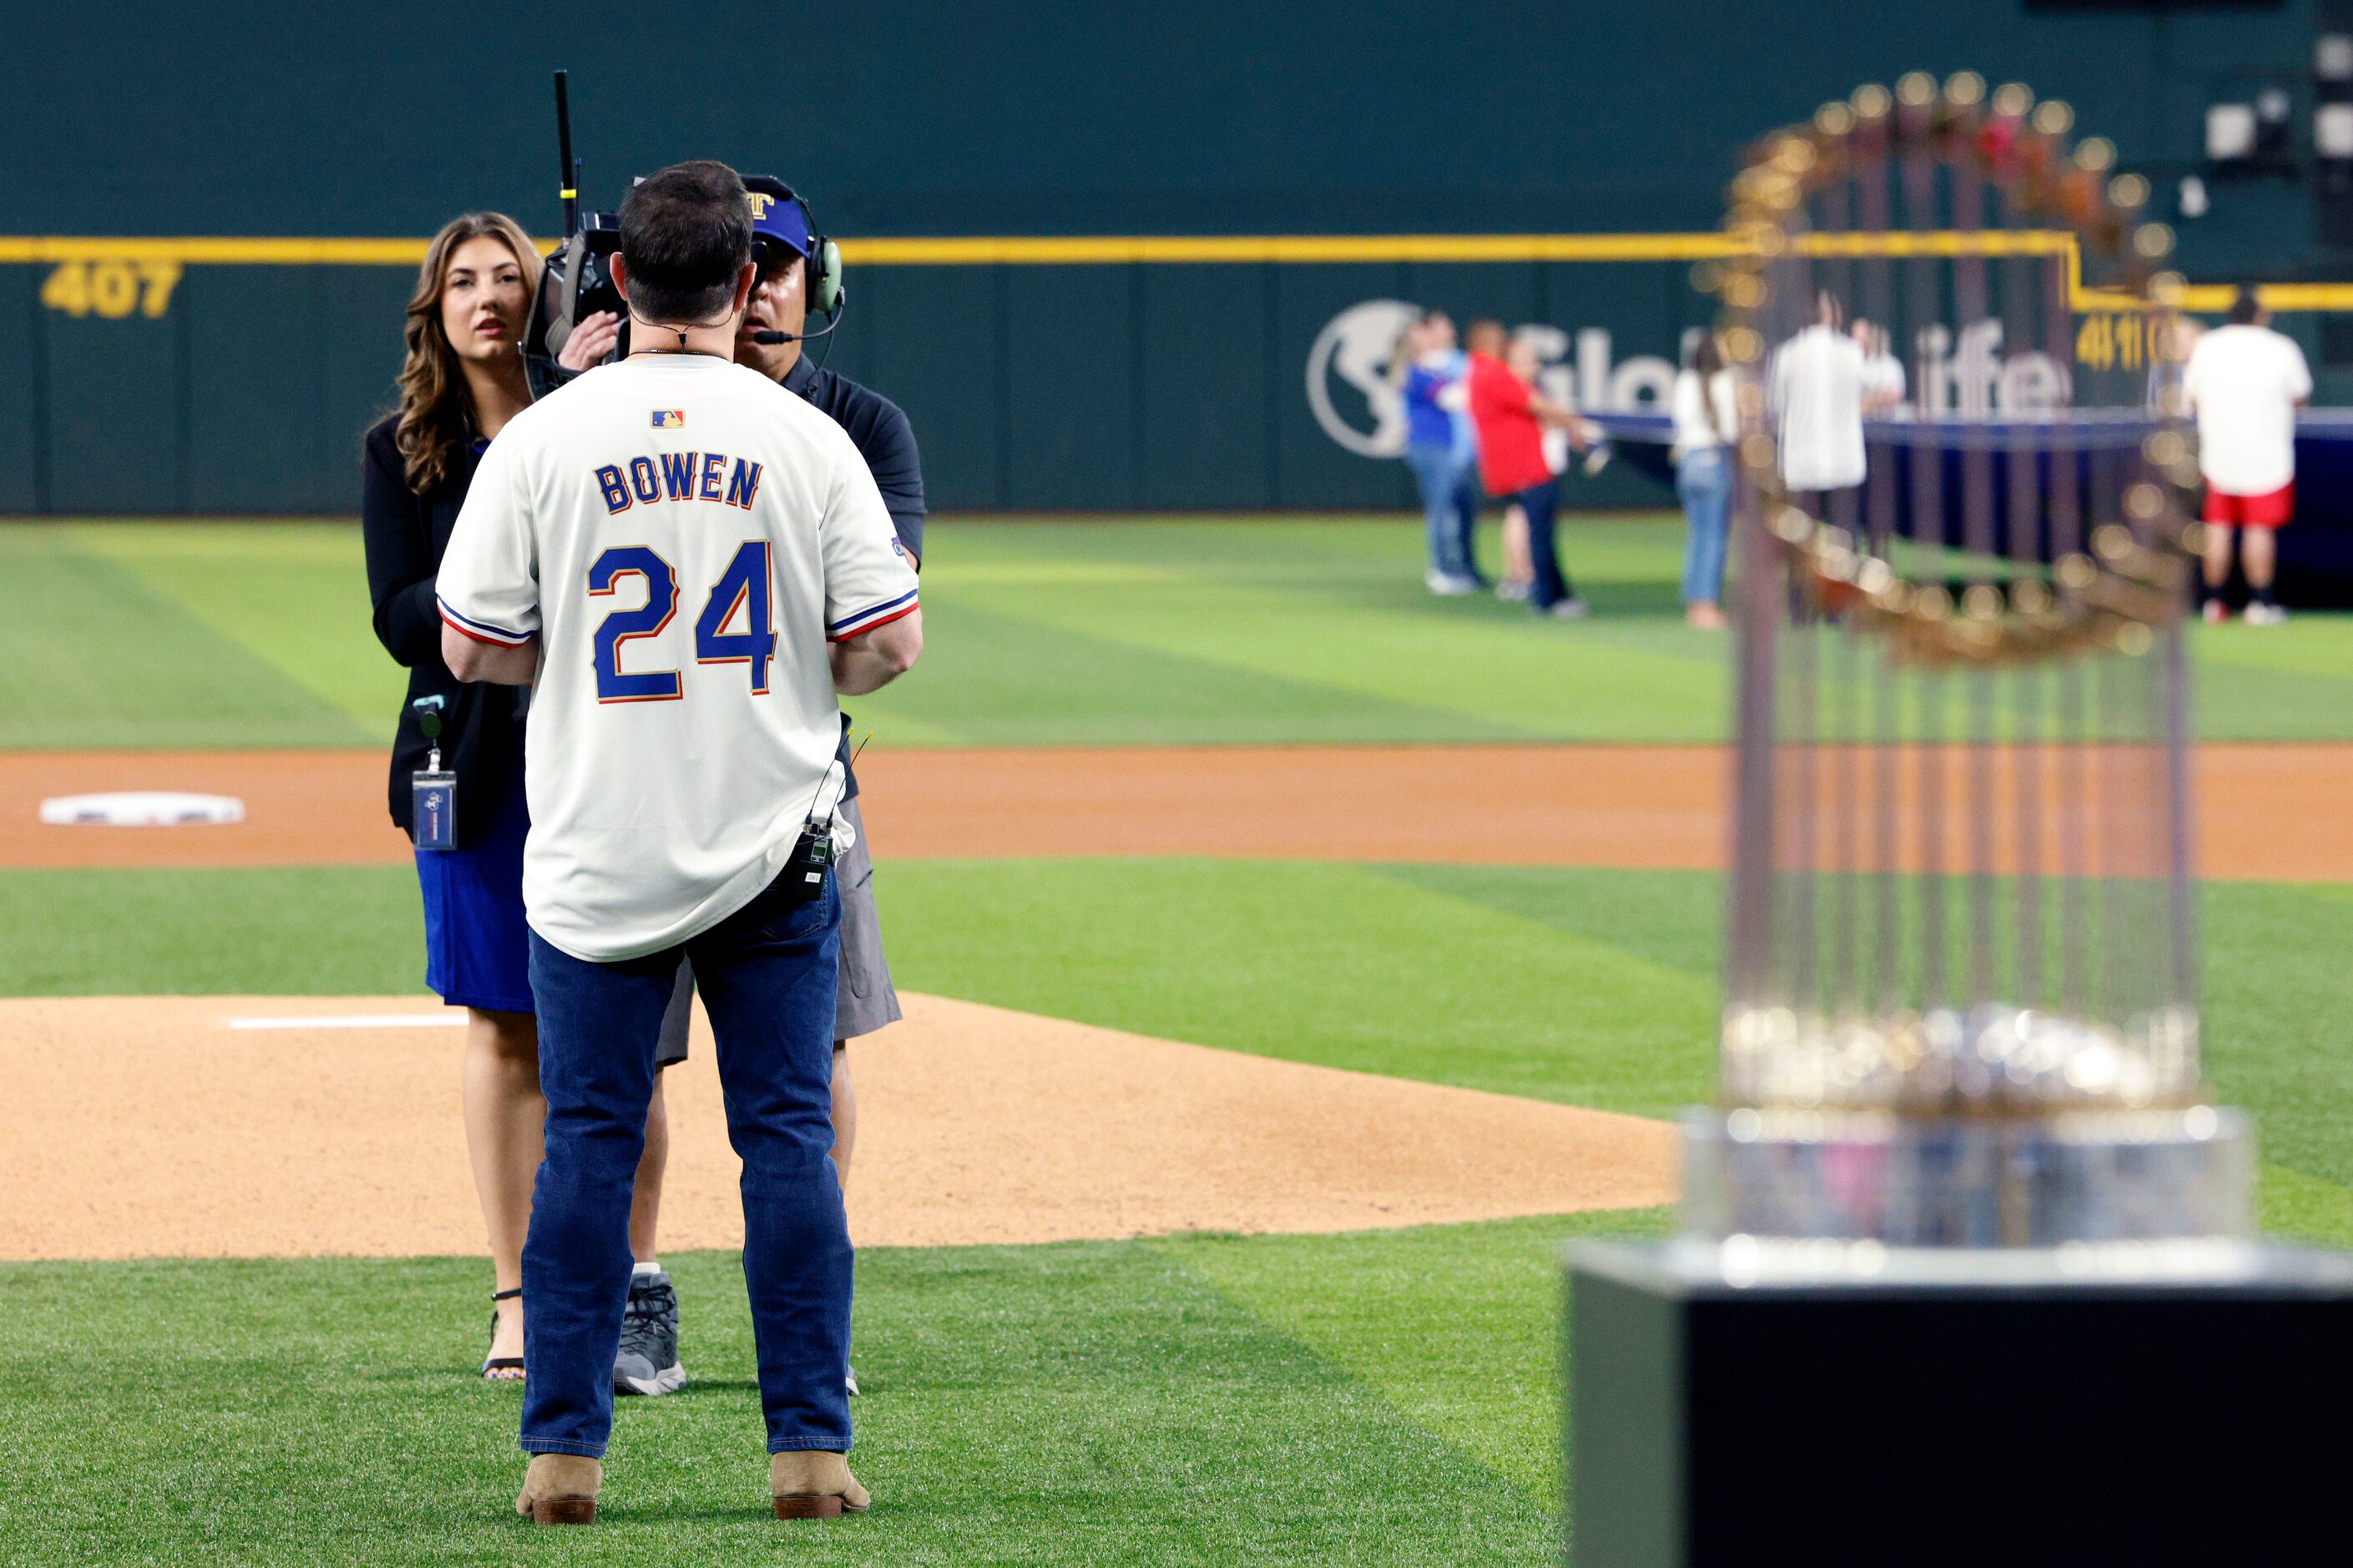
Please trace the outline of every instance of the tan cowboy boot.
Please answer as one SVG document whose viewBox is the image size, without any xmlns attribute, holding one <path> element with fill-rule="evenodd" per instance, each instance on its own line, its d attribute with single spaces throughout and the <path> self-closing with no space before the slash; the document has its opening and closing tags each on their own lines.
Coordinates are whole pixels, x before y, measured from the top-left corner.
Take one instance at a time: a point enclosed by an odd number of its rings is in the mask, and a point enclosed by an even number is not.
<svg viewBox="0 0 2353 1568">
<path fill-rule="evenodd" d="M 597 1458 L 555 1453 L 540 1453 L 531 1458 L 522 1491 L 515 1501 L 516 1511 L 540 1524 L 586 1524 L 595 1521 L 597 1493 L 601 1486 L 601 1463 Z"/>
<path fill-rule="evenodd" d="M 771 1455 L 771 1489 L 776 1516 L 780 1519 L 828 1519 L 839 1517 L 843 1511 L 864 1512 L 871 1506 L 871 1494 L 851 1474 L 842 1454 L 819 1450 L 786 1450 Z"/>
</svg>

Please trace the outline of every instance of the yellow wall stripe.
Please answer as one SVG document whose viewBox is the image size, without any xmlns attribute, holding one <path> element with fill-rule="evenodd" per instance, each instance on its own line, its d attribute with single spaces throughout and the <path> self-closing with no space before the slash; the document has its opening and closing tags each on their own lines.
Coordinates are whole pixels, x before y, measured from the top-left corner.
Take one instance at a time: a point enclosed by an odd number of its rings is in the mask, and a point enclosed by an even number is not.
<svg viewBox="0 0 2353 1568">
<path fill-rule="evenodd" d="M 1802 255 L 1847 258 L 1873 257 L 1897 258 L 1972 256 L 1999 257 L 2032 256 L 2073 256 L 2078 252 L 2075 235 L 2063 230 L 1978 230 L 1971 231 L 1898 231 L 1811 233 L 1796 236 L 1792 247 Z"/>
<path fill-rule="evenodd" d="M 1741 254 L 1740 242 L 1720 232 L 1639 234 L 1154 237 L 980 237 L 843 239 L 844 260 L 867 265 L 1032 265 L 1454 262 L 1649 262 L 1723 259 Z M 416 265 L 424 258 L 427 240 L 393 238 L 66 237 L 0 237 L 0 262 L 58 262 L 100 260 L 174 260 L 190 264 Z M 1989 231 L 1974 233 L 1807 236 L 1798 248 L 1817 255 L 2059 254 L 2073 242 L 2063 232 Z"/>
<path fill-rule="evenodd" d="M 187 264 L 339 265 L 419 265 L 428 246 L 425 239 L 17 237 L 0 237 L 0 262 L 45 263 L 115 260 L 178 262 Z"/>
<path fill-rule="evenodd" d="M 842 241 L 845 260 L 880 265 L 1218 263 L 1366 263 L 1391 262 L 1663 261 L 1720 258 L 1738 254 L 1738 245 L 1720 233 L 1689 234 L 1465 235 L 875 238 Z"/>
<path fill-rule="evenodd" d="M 871 266 L 1476 262 L 1685 262 L 1728 258 L 1743 254 L 1740 242 L 1723 233 L 1143 237 L 967 237 L 847 238 L 840 243 L 847 262 Z M 0 263 L 51 264 L 112 260 L 211 265 L 317 265 L 417 266 L 428 245 L 423 238 L 0 236 Z M 2067 255 L 2075 277 L 2075 237 L 2063 231 L 2001 230 L 1801 236 L 1795 243 L 1799 252 L 1816 256 Z M 2263 285 L 2259 292 L 2269 309 L 2284 311 L 2353 311 L 2353 283 Z M 2185 306 L 2201 314 L 2227 310 L 2234 291 L 2229 285 L 2203 285 L 2187 289 Z M 2144 309 L 2137 301 L 2077 286 L 2073 289 L 2077 310 Z"/>
<path fill-rule="evenodd" d="M 1719 258 L 1738 254 L 1736 243 L 1721 234 L 1151 237 L 976 237 L 844 239 L 845 260 L 868 265 L 934 265 L 1455 261 L 1662 261 Z M 341 265 L 417 265 L 428 244 L 425 239 L 42 237 L 0 237 L 0 262 L 58 262 L 121 259 L 209 264 Z"/>
</svg>

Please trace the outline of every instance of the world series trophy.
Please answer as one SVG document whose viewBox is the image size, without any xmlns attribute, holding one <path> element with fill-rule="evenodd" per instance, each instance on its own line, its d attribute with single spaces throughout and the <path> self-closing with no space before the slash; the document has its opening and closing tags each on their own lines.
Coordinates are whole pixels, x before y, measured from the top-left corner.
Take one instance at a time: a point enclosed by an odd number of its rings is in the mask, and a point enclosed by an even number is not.
<svg viewBox="0 0 2353 1568">
<path fill-rule="evenodd" d="M 2139 329 L 2170 235 L 2139 218 L 2147 181 L 2107 175 L 2114 151 L 2096 139 L 2069 148 L 2067 108 L 1961 75 L 1937 90 L 1918 77 L 1822 114 L 1810 132 L 1781 136 L 1736 185 L 1735 233 L 1749 248 L 1720 278 L 1732 361 L 1759 367 L 1738 452 L 1744 484 L 1735 813 L 1719 1105 L 1688 1122 L 1686 1224 L 1698 1234 L 1845 1238 L 1938 1247 L 2243 1237 L 2250 1229 L 2253 1142 L 2244 1117 L 2207 1104 L 2200 1068 L 2182 620 L 2195 546 L 2177 481 L 2196 482 L 2183 434 L 2147 413 L 2147 353 L 2104 372 L 2074 353 L 2077 294 Z M 1792 489 L 1808 479 L 1794 407 L 1839 371 L 1800 337 L 1810 327 L 1856 343 L 1867 403 L 1880 331 L 1909 349 L 1911 420 L 1878 420 L 1860 483 L 1824 492 Z"/>
<path fill-rule="evenodd" d="M 2172 369 L 2170 231 L 2144 216 L 2150 188 L 2099 138 L 2073 141 L 2068 106 L 1966 74 L 1868 88 L 1756 144 L 1732 186 L 1725 259 L 1704 266 L 1736 383 L 1736 706 L 1719 1095 L 1684 1120 L 1682 1233 L 1663 1246 L 1588 1245 L 1571 1253 L 1571 1542 L 1579 1563 L 2178 1562 L 2246 1546 L 2250 1502 L 2281 1521 L 2328 1494 L 2314 1466 L 2250 1464 L 2245 1435 L 2313 1415 L 2315 1380 L 2353 1393 L 2353 1269 L 2334 1256 L 2263 1246 L 2253 1238 L 2254 1135 L 2245 1115 L 2212 1102 L 2201 1076 L 2185 619 L 2199 540 L 2184 501 L 2199 478 L 2189 434 L 2151 398 Z M 1838 1478 L 1829 1515 L 1794 1506 Z"/>
</svg>

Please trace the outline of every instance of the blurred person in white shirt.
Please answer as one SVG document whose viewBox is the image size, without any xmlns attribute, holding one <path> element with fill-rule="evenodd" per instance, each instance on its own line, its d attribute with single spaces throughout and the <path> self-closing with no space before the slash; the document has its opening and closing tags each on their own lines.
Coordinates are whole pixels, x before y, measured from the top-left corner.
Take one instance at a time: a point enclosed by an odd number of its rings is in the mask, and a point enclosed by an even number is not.
<svg viewBox="0 0 2353 1568">
<path fill-rule="evenodd" d="M 1726 623 L 1720 608 L 1732 477 L 1729 449 L 1739 430 L 1734 381 L 1715 338 L 1708 333 L 1696 340 L 1690 365 L 1678 374 L 1671 396 L 1677 492 L 1688 521 L 1682 588 L 1687 624 L 1700 629 L 1720 629 Z"/>
<path fill-rule="evenodd" d="M 1795 502 L 1824 517 L 1834 505 L 1842 512 L 1852 511 L 1852 491 L 1864 481 L 1866 466 L 1862 424 L 1864 351 L 1840 328 L 1843 310 L 1837 297 L 1825 289 L 1819 295 L 1817 321 L 1780 345 L 1771 371 L 1770 400 L 1779 423 L 1779 458 L 1783 487 Z"/>
<path fill-rule="evenodd" d="M 1885 417 L 1896 412 L 1904 402 L 1907 392 L 1905 370 L 1901 360 L 1892 353 L 1887 330 L 1858 317 L 1851 334 L 1864 354 L 1862 386 L 1862 411 L 1866 417 Z"/>
<path fill-rule="evenodd" d="M 2295 409 L 2311 396 L 2313 384 L 2303 353 L 2292 340 L 2268 327 L 2269 316 L 2252 288 L 2242 288 L 2231 310 L 2229 324 L 2203 334 L 2191 352 L 2182 377 L 2181 400 L 2198 426 L 2200 470 L 2206 481 L 2204 574 L 2207 620 L 2219 624 L 2229 616 L 2221 594 L 2229 577 L 2234 542 L 2243 533 L 2242 563 L 2250 595 L 2246 619 L 2251 626 L 2276 626 L 2286 617 L 2272 598 L 2275 570 L 2275 531 L 2293 518 Z"/>
</svg>

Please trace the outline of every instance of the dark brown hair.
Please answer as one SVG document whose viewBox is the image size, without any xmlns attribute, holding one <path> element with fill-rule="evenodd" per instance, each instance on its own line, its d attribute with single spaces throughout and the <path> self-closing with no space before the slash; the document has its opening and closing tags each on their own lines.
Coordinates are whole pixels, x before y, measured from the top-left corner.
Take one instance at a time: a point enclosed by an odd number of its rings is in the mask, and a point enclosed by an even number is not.
<svg viewBox="0 0 2353 1568">
<path fill-rule="evenodd" d="M 1692 368 L 1699 378 L 1703 405 L 1708 423 L 1721 439 L 1728 445 L 1737 432 L 1720 427 L 1720 412 L 1714 397 L 1712 382 L 1715 376 L 1725 369 L 1725 363 L 1715 335 L 1712 332 L 1703 332 L 1694 345 Z"/>
<path fill-rule="evenodd" d="M 752 231 L 747 195 L 739 175 L 725 163 L 700 159 L 666 167 L 634 185 L 618 214 L 627 292 L 633 311 L 650 322 L 707 322 L 730 308 L 738 274 L 751 257 Z"/>
<path fill-rule="evenodd" d="M 398 379 L 399 405 L 394 441 L 403 458 L 406 483 L 419 495 L 436 489 L 448 477 L 453 453 L 470 437 L 473 422 L 466 384 L 442 322 L 441 306 L 450 258 L 459 245 L 479 237 L 499 240 L 513 254 L 528 292 L 536 290 L 543 265 L 538 250 L 518 223 L 500 212 L 466 213 L 446 224 L 429 244 L 405 315 L 406 360 Z"/>
</svg>

